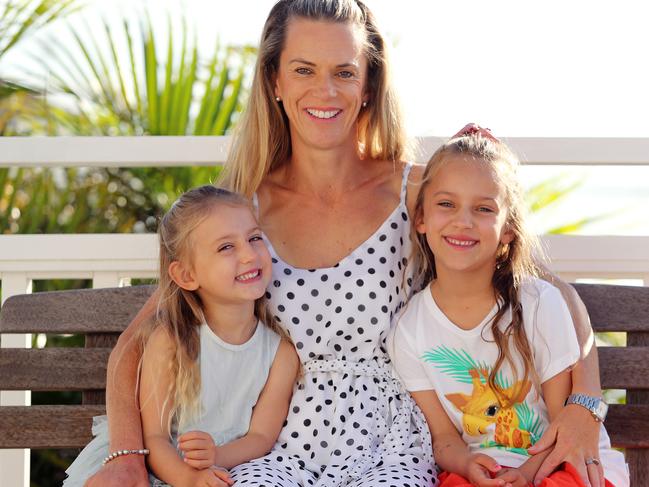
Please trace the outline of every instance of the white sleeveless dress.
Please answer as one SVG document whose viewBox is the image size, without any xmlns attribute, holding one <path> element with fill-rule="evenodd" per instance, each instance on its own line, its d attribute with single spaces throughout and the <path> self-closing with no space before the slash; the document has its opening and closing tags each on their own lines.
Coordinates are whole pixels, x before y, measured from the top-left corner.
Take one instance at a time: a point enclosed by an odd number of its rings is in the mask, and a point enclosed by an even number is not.
<svg viewBox="0 0 649 487">
<path fill-rule="evenodd" d="M 253 336 L 246 342 L 240 345 L 233 345 L 222 340 L 204 323 L 200 328 L 200 344 L 201 400 L 203 413 L 200 418 L 183 428 L 178 434 L 188 431 L 198 430 L 210 433 L 216 444 L 224 444 L 246 434 L 249 428 L 252 411 L 265 384 L 281 338 L 262 323 L 258 323 Z M 70 467 L 66 471 L 68 478 L 63 482 L 63 487 L 82 487 L 85 481 L 101 468 L 101 462 L 109 453 L 108 423 L 105 416 L 94 418 L 93 431 L 95 437 L 84 449 Z M 160 487 L 168 485 L 150 474 L 151 486 Z"/>
<path fill-rule="evenodd" d="M 235 467 L 231 472 L 238 486 L 290 487 L 294 486 L 353 487 L 382 485 L 400 487 L 436 486 L 437 481 L 433 462 L 430 436 L 423 416 L 392 370 L 385 343 L 394 317 L 406 302 L 408 290 L 404 288 L 403 277 L 411 247 L 409 235 L 410 223 L 406 206 L 406 184 L 411 165 L 404 169 L 399 205 L 369 238 L 333 267 L 317 269 L 295 268 L 283 261 L 266 239 L 273 261 L 273 278 L 267 293 L 271 309 L 291 336 L 303 364 L 304 375 L 294 393 L 287 420 L 273 451 L 264 458 Z"/>
</svg>

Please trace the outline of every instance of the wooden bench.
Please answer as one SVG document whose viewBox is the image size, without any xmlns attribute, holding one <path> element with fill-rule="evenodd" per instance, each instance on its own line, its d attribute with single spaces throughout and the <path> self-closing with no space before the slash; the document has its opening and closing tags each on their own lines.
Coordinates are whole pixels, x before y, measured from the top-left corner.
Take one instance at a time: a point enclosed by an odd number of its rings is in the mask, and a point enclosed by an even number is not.
<svg viewBox="0 0 649 487">
<path fill-rule="evenodd" d="M 91 438 L 92 416 L 105 413 L 106 362 L 119 334 L 130 321 L 153 290 L 152 285 L 123 288 L 53 292 L 16 296 L 7 300 L 0 313 L 0 333 L 85 334 L 85 348 L 0 349 L 0 390 L 67 391 L 83 391 L 83 405 L 13 406 L 0 406 L 0 448 L 72 448 L 84 446 Z M 602 386 L 608 389 L 627 389 L 627 404 L 611 405 L 606 425 L 615 447 L 625 448 L 634 487 L 649 486 L 649 288 L 618 286 L 576 284 L 576 288 L 586 304 L 596 331 L 627 331 L 627 347 L 601 347 L 599 352 Z"/>
</svg>

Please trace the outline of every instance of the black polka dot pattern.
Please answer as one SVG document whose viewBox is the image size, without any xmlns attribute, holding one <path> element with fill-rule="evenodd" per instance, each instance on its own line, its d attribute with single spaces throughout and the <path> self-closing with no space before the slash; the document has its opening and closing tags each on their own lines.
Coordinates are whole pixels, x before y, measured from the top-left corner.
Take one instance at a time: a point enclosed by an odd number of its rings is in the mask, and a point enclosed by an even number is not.
<svg viewBox="0 0 649 487">
<path fill-rule="evenodd" d="M 304 374 L 294 393 L 288 417 L 273 451 L 265 457 L 235 468 L 232 472 L 237 486 L 279 486 L 360 487 L 380 485 L 399 487 L 413 486 L 435 486 L 437 481 L 432 464 L 432 449 L 427 427 L 421 413 L 392 372 L 385 341 L 393 319 L 405 303 L 407 292 L 403 285 L 405 265 L 411 249 L 405 193 L 409 165 L 404 172 L 400 204 L 373 235 L 333 267 L 320 269 L 297 269 L 284 262 L 267 241 L 274 262 L 272 281 L 268 288 L 271 311 L 290 334 L 303 364 Z"/>
</svg>

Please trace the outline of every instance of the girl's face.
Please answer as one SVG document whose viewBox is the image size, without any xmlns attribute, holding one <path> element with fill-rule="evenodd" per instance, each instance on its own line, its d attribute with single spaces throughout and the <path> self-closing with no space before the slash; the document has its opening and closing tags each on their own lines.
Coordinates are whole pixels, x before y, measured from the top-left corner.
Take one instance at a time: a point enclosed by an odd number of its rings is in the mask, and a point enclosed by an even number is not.
<svg viewBox="0 0 649 487">
<path fill-rule="evenodd" d="M 506 244 L 512 241 L 512 234 L 506 229 L 507 211 L 505 203 L 505 195 L 499 184 L 493 169 L 482 161 L 460 155 L 448 155 L 425 189 L 422 212 L 416 219 L 416 231 L 426 235 L 427 242 L 435 257 L 435 265 L 438 273 L 447 270 L 458 272 L 477 272 L 494 273 L 498 244 Z"/>
<path fill-rule="evenodd" d="M 367 69 L 367 63 L 363 47 L 363 30 L 351 24 L 295 18 L 290 20 L 275 82 L 275 95 L 280 97 L 289 121 L 292 142 L 324 150 L 351 144 L 356 148 L 356 121 L 363 102 L 368 98 L 365 92 Z"/>
<path fill-rule="evenodd" d="M 189 253 L 191 257 L 191 264 L 186 266 L 179 265 L 182 271 L 180 279 L 185 279 L 182 283 L 178 281 L 178 277 L 170 270 L 172 277 L 183 288 L 197 291 L 206 307 L 210 303 L 221 305 L 252 302 L 262 296 L 271 278 L 271 258 L 262 238 L 257 222 L 249 209 L 245 207 L 223 204 L 216 206 L 204 220 L 189 235 Z"/>
</svg>

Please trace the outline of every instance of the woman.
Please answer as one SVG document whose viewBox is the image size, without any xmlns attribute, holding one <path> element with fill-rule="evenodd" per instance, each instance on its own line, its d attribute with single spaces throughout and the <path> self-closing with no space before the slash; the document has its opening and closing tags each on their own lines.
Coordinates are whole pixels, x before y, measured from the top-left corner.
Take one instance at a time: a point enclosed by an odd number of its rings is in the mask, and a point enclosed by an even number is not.
<svg viewBox="0 0 649 487">
<path fill-rule="evenodd" d="M 393 318 L 409 293 L 402 284 L 410 248 L 407 228 L 422 170 L 404 163 L 405 143 L 397 100 L 392 89 L 384 44 L 370 11 L 358 0 L 282 0 L 273 7 L 264 27 L 250 100 L 226 168 L 225 183 L 256 200 L 260 218 L 274 261 L 274 280 L 268 290 L 271 307 L 293 338 L 303 363 L 304 376 L 293 397 L 288 420 L 273 451 L 266 457 L 233 469 L 232 476 L 238 485 L 295 486 L 435 485 L 430 440 L 420 412 L 390 372 L 384 340 Z M 128 340 L 138 322 L 152 312 L 150 301 L 122 336 L 109 362 L 108 399 L 112 449 L 138 448 L 142 446 L 139 419 L 134 393 L 138 352 Z M 586 471 L 585 460 L 596 455 L 598 429 L 589 412 L 578 406 L 568 406 L 540 443 L 547 448 L 559 441 L 539 473 L 545 474 L 563 460 L 571 460 L 596 487 L 600 474 L 592 462 Z M 110 463 L 88 482 L 88 486 L 147 486 L 142 458 L 127 454 Z M 591 351 L 586 362 L 572 373 L 576 391 L 599 395 L 596 355 Z M 592 335 L 583 307 L 569 287 L 565 286 L 581 338 Z"/>
</svg>

